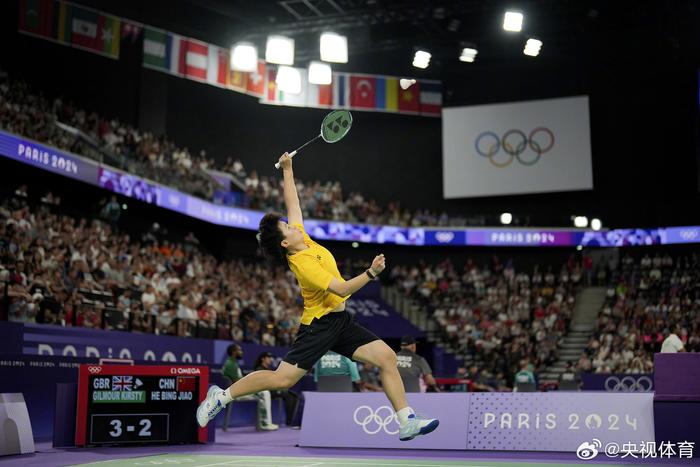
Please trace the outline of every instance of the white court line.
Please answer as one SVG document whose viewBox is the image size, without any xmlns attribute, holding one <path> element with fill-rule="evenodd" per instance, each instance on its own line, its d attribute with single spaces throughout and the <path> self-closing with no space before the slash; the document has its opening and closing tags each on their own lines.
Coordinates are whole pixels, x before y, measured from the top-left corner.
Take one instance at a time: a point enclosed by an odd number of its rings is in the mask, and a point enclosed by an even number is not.
<svg viewBox="0 0 700 467">
<path fill-rule="evenodd" d="M 278 460 L 266 459 L 253 459 L 237 460 L 214 464 L 209 464 L 196 467 L 208 467 L 220 465 L 229 465 L 236 462 L 274 463 L 297 464 L 303 460 L 294 460 L 283 458 Z M 419 467 L 457 467 L 458 464 L 432 464 L 400 463 L 378 463 L 372 462 L 372 467 L 377 466 Z M 361 461 L 365 461 L 368 459 L 359 459 L 355 462 L 339 462 L 335 460 L 325 460 L 311 465 L 315 466 L 320 465 L 367 465 Z M 465 464 L 466 467 L 494 467 L 492 466 L 484 466 Z M 309 467 L 308 463 L 296 467 Z M 460 462 L 458 461 L 445 461 L 448 462 Z M 408 462 L 416 462 L 412 460 Z"/>
<path fill-rule="evenodd" d="M 232 465 L 236 463 L 243 462 L 248 462 L 251 460 L 249 459 L 239 459 L 237 460 L 231 460 L 223 462 L 211 464 L 200 465 L 194 466 L 197 467 L 208 467 L 224 465 Z"/>
<path fill-rule="evenodd" d="M 318 463 L 308 464 L 306 464 L 298 467 L 312 467 L 322 465 L 325 463 L 323 462 L 316 462 Z"/>
</svg>

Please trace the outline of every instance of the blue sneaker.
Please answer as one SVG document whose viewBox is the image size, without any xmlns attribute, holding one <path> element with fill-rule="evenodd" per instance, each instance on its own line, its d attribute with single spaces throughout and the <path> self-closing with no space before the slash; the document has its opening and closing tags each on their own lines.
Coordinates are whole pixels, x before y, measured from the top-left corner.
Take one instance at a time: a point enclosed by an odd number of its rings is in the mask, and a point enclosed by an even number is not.
<svg viewBox="0 0 700 467">
<path fill-rule="evenodd" d="M 429 434 L 437 428 L 439 424 L 439 419 L 428 419 L 412 414 L 408 416 L 408 421 L 404 424 L 400 426 L 399 437 L 400 441 L 408 441 L 414 439 L 416 436 Z"/>
<path fill-rule="evenodd" d="M 200 427 L 205 427 L 209 421 L 215 418 L 215 417 L 224 407 L 221 401 L 216 399 L 216 395 L 223 390 L 219 387 L 214 385 L 209 388 L 206 398 L 200 403 L 196 413 L 196 418 Z"/>
</svg>

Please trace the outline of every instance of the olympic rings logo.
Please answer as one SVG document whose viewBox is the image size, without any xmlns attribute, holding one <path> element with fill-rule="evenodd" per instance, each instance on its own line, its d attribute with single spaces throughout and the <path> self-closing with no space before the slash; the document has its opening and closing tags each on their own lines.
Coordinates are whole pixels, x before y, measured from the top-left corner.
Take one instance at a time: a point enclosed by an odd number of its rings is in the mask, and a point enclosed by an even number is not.
<svg viewBox="0 0 700 467">
<path fill-rule="evenodd" d="M 536 127 L 527 137 L 524 132 L 514 129 L 509 130 L 500 138 L 495 132 L 487 131 L 482 133 L 475 139 L 475 147 L 476 151 L 479 155 L 488 159 L 491 164 L 498 168 L 504 168 L 508 166 L 516 159 L 524 166 L 531 166 L 537 163 L 541 159 L 541 155 L 551 150 L 555 142 L 555 137 L 551 130 L 545 127 Z M 495 160 L 502 147 L 507 156 L 507 160 Z M 522 157 L 528 147 L 534 152 L 534 156 Z"/>
<path fill-rule="evenodd" d="M 88 366 L 88 369 L 89 373 L 94 374 L 100 373 L 101 371 L 101 367 L 99 366 Z"/>
<path fill-rule="evenodd" d="M 648 376 L 642 376 L 636 379 L 631 376 L 626 376 L 621 379 L 615 376 L 610 376 L 605 381 L 604 386 L 607 392 L 648 392 L 652 390 L 653 384 L 651 380 Z"/>
<path fill-rule="evenodd" d="M 693 240 L 697 238 L 698 236 L 698 230 L 681 230 L 679 236 L 680 234 L 681 239 L 686 240 Z"/>
<path fill-rule="evenodd" d="M 439 232 L 435 234 L 436 240 L 441 243 L 447 243 L 451 242 L 454 238 L 454 233 L 452 232 L 446 231 L 448 232 Z"/>
<path fill-rule="evenodd" d="M 366 405 L 358 407 L 354 412 L 354 421 L 357 425 L 361 426 L 364 432 L 369 435 L 374 435 L 383 429 L 386 434 L 390 435 L 394 435 L 399 432 L 398 425 L 398 421 L 395 413 L 391 407 L 385 405 L 380 407 L 375 411 L 370 407 Z M 393 421 L 397 426 L 396 430 L 392 430 L 388 427 Z M 357 417 L 360 413 L 366 411 L 366 415 L 361 418 Z M 381 413 L 384 409 L 386 416 L 382 416 Z"/>
</svg>

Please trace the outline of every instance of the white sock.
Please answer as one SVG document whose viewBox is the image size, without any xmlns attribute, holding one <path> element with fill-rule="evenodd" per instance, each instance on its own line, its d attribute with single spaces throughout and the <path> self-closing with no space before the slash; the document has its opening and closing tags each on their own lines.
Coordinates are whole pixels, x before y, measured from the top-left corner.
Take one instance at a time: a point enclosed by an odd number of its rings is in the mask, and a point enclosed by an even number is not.
<svg viewBox="0 0 700 467">
<path fill-rule="evenodd" d="M 216 393 L 215 400 L 221 401 L 223 405 L 226 405 L 232 401 L 233 399 L 229 394 L 229 389 L 226 389 L 221 392 L 217 394 Z"/>
<path fill-rule="evenodd" d="M 400 425 L 402 425 L 406 423 L 411 415 L 415 415 L 415 413 L 413 409 L 409 406 L 397 411 L 397 415 Z"/>
</svg>

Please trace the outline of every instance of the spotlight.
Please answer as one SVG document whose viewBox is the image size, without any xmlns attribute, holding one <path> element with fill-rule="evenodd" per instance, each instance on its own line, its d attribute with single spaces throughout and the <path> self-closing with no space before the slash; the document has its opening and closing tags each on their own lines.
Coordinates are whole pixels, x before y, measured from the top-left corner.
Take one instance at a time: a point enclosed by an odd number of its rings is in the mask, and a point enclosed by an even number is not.
<svg viewBox="0 0 700 467">
<path fill-rule="evenodd" d="M 587 227 L 588 223 L 588 221 L 587 217 L 583 216 L 575 216 L 574 219 L 574 226 L 578 228 L 583 228 Z"/>
<path fill-rule="evenodd" d="M 419 50 L 415 52 L 415 53 L 412 65 L 415 67 L 423 69 L 427 68 L 429 64 L 432 55 L 428 52 L 423 50 Z"/>
<path fill-rule="evenodd" d="M 293 65 L 294 61 L 294 40 L 283 36 L 273 35 L 267 38 L 265 58 L 267 62 L 283 65 Z"/>
<path fill-rule="evenodd" d="M 601 230 L 602 226 L 602 224 L 601 220 L 597 218 L 593 218 L 591 221 L 591 226 L 592 230 L 597 231 Z"/>
<path fill-rule="evenodd" d="M 257 49 L 253 44 L 242 42 L 233 46 L 231 53 L 231 67 L 233 70 L 247 72 L 252 72 L 257 70 L 257 66 L 258 58 Z"/>
<path fill-rule="evenodd" d="M 529 38 L 526 43 L 523 52 L 524 54 L 530 56 L 538 56 L 542 45 L 542 41 L 535 39 Z"/>
<path fill-rule="evenodd" d="M 500 222 L 505 225 L 507 225 L 511 224 L 512 220 L 512 215 L 513 214 L 505 212 L 507 213 L 502 213 L 500 216 Z"/>
<path fill-rule="evenodd" d="M 359 247 L 359 243 L 357 242 L 352 242 L 352 244 L 351 244 L 353 248 L 357 248 Z"/>
<path fill-rule="evenodd" d="M 460 61 L 464 62 L 468 62 L 470 63 L 475 61 L 475 58 L 478 52 L 477 49 L 473 48 L 463 48 L 461 54 L 459 58 Z"/>
<path fill-rule="evenodd" d="M 519 12 L 511 11 L 507 11 L 504 16 L 503 27 L 504 31 L 517 32 L 522 31 L 523 14 Z"/>
<path fill-rule="evenodd" d="M 301 75 L 298 69 L 286 66 L 280 66 L 277 73 L 276 82 L 279 90 L 293 94 L 301 94 Z"/>
<path fill-rule="evenodd" d="M 308 75 L 309 82 L 313 84 L 326 85 L 331 84 L 332 80 L 332 73 L 331 66 L 325 63 L 316 61 L 312 61 L 309 66 Z"/>
<path fill-rule="evenodd" d="M 401 89 L 405 90 L 409 88 L 411 86 L 416 83 L 416 80 L 414 79 L 400 79 L 399 82 Z"/>
<path fill-rule="evenodd" d="M 330 32 L 324 33 L 320 36 L 320 56 L 322 61 L 338 63 L 348 63 L 347 37 Z"/>
</svg>

